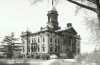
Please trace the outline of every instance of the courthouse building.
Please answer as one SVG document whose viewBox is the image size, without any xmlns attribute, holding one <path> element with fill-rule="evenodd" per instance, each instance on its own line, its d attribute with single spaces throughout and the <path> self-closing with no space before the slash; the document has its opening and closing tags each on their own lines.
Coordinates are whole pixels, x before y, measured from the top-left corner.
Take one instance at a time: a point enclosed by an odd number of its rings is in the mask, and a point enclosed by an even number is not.
<svg viewBox="0 0 100 65">
<path fill-rule="evenodd" d="M 23 48 L 22 53 L 24 57 L 32 57 L 34 58 L 36 56 L 44 56 L 42 55 L 46 56 L 44 57 L 52 55 L 53 54 L 57 55 L 59 57 L 69 58 L 73 58 L 80 53 L 80 37 L 77 33 L 75 29 L 73 28 L 72 23 L 67 23 L 66 27 L 67 28 L 62 30 L 60 26 L 59 28 L 58 17 L 58 13 L 56 9 L 55 8 L 54 6 L 47 14 L 48 18 L 47 26 L 43 28 L 42 26 L 40 29 L 40 31 L 33 33 L 27 30 L 26 32 L 23 32 L 21 36 L 22 40 Z"/>
</svg>

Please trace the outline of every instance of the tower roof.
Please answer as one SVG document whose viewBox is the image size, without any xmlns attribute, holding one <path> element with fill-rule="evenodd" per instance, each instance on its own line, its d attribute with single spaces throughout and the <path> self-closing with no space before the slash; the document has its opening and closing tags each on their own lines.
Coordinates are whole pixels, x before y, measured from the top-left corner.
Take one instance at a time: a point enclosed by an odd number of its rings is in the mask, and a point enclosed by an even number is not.
<svg viewBox="0 0 100 65">
<path fill-rule="evenodd" d="M 47 14 L 53 14 L 51 13 L 56 14 L 58 15 L 58 13 L 55 7 L 53 6 L 51 10 L 47 12 L 49 13 Z"/>
<path fill-rule="evenodd" d="M 55 7 L 53 5 L 52 9 L 53 11 L 57 11 Z"/>
<path fill-rule="evenodd" d="M 55 11 L 56 11 L 55 5 L 55 1 L 53 0 L 52 1 L 52 10 Z"/>
</svg>

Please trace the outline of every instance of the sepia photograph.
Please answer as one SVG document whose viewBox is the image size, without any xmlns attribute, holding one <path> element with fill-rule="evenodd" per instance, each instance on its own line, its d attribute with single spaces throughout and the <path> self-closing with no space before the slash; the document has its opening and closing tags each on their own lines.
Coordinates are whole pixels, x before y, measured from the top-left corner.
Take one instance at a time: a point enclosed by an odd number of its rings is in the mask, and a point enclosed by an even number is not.
<svg viewBox="0 0 100 65">
<path fill-rule="evenodd" d="M 0 23 L 1 21 L 0 28 L 0 65 L 99 65 L 100 63 L 100 0 L 0 0 Z"/>
</svg>

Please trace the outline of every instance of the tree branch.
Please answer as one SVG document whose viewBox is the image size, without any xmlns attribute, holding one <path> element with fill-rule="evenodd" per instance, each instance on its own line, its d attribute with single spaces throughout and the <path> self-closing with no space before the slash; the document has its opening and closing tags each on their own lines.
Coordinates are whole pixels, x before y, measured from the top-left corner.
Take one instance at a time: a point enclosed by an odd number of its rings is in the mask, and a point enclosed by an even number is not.
<svg viewBox="0 0 100 65">
<path fill-rule="evenodd" d="M 77 5 L 90 10 L 95 12 L 96 13 L 97 13 L 97 9 L 95 8 L 93 8 L 89 6 L 82 4 L 72 0 L 66 0 Z"/>
<path fill-rule="evenodd" d="M 97 10 L 98 15 L 100 18 L 100 5 L 99 0 L 96 0 Z"/>
<path fill-rule="evenodd" d="M 96 4 L 96 0 L 86 0 L 92 3 Z"/>
</svg>

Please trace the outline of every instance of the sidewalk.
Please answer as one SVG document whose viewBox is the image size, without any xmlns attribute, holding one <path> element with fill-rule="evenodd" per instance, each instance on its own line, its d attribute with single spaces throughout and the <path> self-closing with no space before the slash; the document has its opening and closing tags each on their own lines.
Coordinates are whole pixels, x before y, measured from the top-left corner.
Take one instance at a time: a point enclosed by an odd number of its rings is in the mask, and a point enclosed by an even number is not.
<svg viewBox="0 0 100 65">
<path fill-rule="evenodd" d="M 45 62 L 42 64 L 40 65 L 79 65 L 75 59 L 54 59 L 50 60 L 47 60 L 49 61 Z"/>
<path fill-rule="evenodd" d="M 52 59 L 50 60 L 45 61 L 47 62 L 42 62 L 44 63 L 40 65 L 49 65 L 55 61 L 57 59 Z"/>
</svg>

